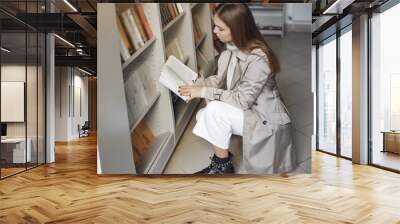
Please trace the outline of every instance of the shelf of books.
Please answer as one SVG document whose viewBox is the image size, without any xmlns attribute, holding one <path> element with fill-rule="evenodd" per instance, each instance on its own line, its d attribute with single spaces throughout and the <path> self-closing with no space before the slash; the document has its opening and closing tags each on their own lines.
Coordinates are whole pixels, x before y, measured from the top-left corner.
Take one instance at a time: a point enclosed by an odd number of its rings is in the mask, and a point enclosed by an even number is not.
<svg viewBox="0 0 400 224">
<path fill-rule="evenodd" d="M 127 58 L 123 63 L 123 69 L 126 69 L 134 60 L 140 56 L 142 52 L 146 50 L 147 48 L 151 46 L 152 42 L 153 44 L 156 39 L 154 37 L 149 40 L 139 49 Z"/>
<path fill-rule="evenodd" d="M 159 79 L 163 67 L 169 56 L 173 55 L 195 72 L 199 72 L 198 65 L 205 63 L 199 61 L 198 50 L 202 50 L 205 62 L 209 58 L 213 58 L 214 51 L 212 44 L 208 37 L 212 37 L 211 24 L 205 25 L 212 18 L 209 9 L 207 21 L 196 24 L 201 27 L 203 40 L 196 40 L 194 32 L 193 21 L 192 10 L 203 8 L 202 3 L 192 9 L 191 3 L 100 3 L 98 8 L 98 101 L 102 103 L 98 107 L 99 114 L 98 122 L 102 129 L 98 131 L 98 173 L 162 174 L 163 171 L 200 100 L 196 99 L 187 103 L 164 86 L 160 84 Z M 205 10 L 209 8 L 204 4 Z"/>
<path fill-rule="evenodd" d="M 164 29 L 164 39 L 166 50 L 165 60 L 171 55 L 173 55 L 184 63 L 195 72 L 197 72 L 196 64 L 197 64 L 195 56 L 195 47 L 193 33 L 188 31 L 192 30 L 192 26 L 190 4 L 165 3 L 160 5 L 161 14 L 167 15 L 167 16 L 162 17 L 163 24 L 166 24 Z M 193 100 L 188 103 L 178 97 L 178 96 L 171 92 L 172 103 L 173 107 L 175 128 L 175 140 L 178 141 L 190 119 L 191 116 L 199 101 L 200 100 Z M 170 5 L 181 5 L 184 11 L 178 15 L 173 19 L 169 19 L 169 14 L 175 15 L 174 14 L 173 10 L 167 10 L 175 8 Z M 180 17 L 179 21 L 175 19 Z"/>
</svg>

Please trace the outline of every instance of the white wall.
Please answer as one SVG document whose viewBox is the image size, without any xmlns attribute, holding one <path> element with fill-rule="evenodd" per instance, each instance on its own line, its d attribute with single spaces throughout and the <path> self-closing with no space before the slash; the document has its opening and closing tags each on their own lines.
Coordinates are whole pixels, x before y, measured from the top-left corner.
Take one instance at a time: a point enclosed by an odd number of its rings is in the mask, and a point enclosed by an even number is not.
<svg viewBox="0 0 400 224">
<path fill-rule="evenodd" d="M 44 75 L 41 67 L 34 66 L 17 63 L 10 63 L 1 65 L 1 82 L 24 82 L 26 86 L 26 108 L 24 105 L 21 109 L 22 114 L 26 112 L 26 120 L 22 122 L 7 122 L 7 137 L 12 138 L 19 138 L 27 136 L 30 140 L 31 146 L 30 144 L 32 158 L 36 163 L 37 153 L 39 154 L 38 158 L 40 163 L 44 163 L 44 136 L 45 132 L 44 127 L 45 123 L 44 110 Z M 12 110 L 9 108 L 1 108 L 1 110 Z M 2 98 L 7 96 L 2 95 Z"/>
<path fill-rule="evenodd" d="M 56 67 L 55 96 L 55 120 L 56 125 L 55 130 L 55 141 L 67 141 L 79 138 L 78 128 L 78 124 L 83 125 L 84 122 L 88 120 L 88 78 L 81 75 L 84 75 L 77 69 L 69 67 Z M 80 89 L 80 96 L 82 113 L 80 113 L 76 105 L 79 104 L 77 96 L 77 89 Z"/>
<path fill-rule="evenodd" d="M 32 66 L 28 66 L 17 64 L 7 64 L 1 66 L 1 81 L 11 81 L 26 82 L 25 76 L 28 75 L 28 80 L 32 80 L 32 76 L 36 76 L 36 67 Z M 25 130 L 26 122 L 8 122 L 7 133 L 7 137 L 25 137 Z M 32 120 L 36 122 L 36 114 L 28 113 L 27 117 L 29 122 L 28 127 L 28 135 L 33 132 L 33 126 L 36 124 L 32 124 Z M 32 102 L 34 97 L 36 100 L 36 88 L 33 92 L 28 91 L 27 95 L 28 99 L 27 98 L 28 103 Z M 8 108 L 1 108 L 1 110 L 5 110 Z M 28 90 L 32 90 L 30 87 Z M 27 111 L 31 113 L 31 110 Z M 36 80 L 34 84 L 36 85 Z M 36 104 L 35 107 L 36 109 Z"/>
<path fill-rule="evenodd" d="M 69 134 L 69 126 L 68 122 L 69 118 L 69 94 L 68 96 L 70 80 L 69 73 L 69 68 L 65 67 L 56 67 L 55 70 L 55 141 L 68 141 L 69 137 L 68 132 Z"/>
<path fill-rule="evenodd" d="M 83 125 L 85 121 L 88 121 L 88 76 L 82 77 L 80 72 L 77 76 L 76 71 L 75 69 L 74 82 L 74 88 L 76 91 L 76 87 L 80 89 L 81 99 L 81 112 L 80 114 L 77 107 L 76 109 L 76 104 L 80 103 L 76 101 L 78 97 L 74 97 L 75 103 L 75 114 L 74 113 L 71 115 L 76 115 L 72 118 L 72 127 L 71 134 L 73 138 L 77 138 L 79 134 L 77 128 L 78 124 Z M 76 92 L 73 93 L 77 94 Z"/>
</svg>

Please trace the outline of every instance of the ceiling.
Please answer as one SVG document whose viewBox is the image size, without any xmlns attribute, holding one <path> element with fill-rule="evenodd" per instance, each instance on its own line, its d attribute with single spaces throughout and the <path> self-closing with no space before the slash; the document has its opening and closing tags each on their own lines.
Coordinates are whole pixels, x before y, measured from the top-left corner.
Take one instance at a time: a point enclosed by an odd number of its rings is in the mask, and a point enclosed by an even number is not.
<svg viewBox="0 0 400 224">
<path fill-rule="evenodd" d="M 314 44 L 319 42 L 324 39 L 325 39 L 333 34 L 337 31 L 352 23 L 352 19 L 360 15 L 369 11 L 373 11 L 380 6 L 389 0 L 331 0 L 327 1 L 323 0 L 318 0 L 313 2 L 314 5 L 312 30 L 313 42 Z"/>
<path fill-rule="evenodd" d="M 29 34 L 27 40 L 25 38 L 25 31 L 53 32 L 74 45 L 73 47 L 58 38 L 55 38 L 56 52 L 56 64 L 60 65 L 81 66 L 86 66 L 95 71 L 96 69 L 96 51 L 97 3 L 108 2 L 134 2 L 127 0 L 47 0 L 48 3 L 46 8 L 45 0 L 0 0 L 0 27 L 2 31 L 2 45 L 14 50 L 7 56 L 20 57 L 28 52 L 28 56 L 37 52 L 35 35 Z M 313 38 L 322 38 L 332 32 L 334 32 L 334 25 L 341 19 L 348 15 L 355 16 L 361 12 L 386 2 L 387 0 L 311 0 L 299 1 L 294 0 L 289 2 L 311 2 L 313 5 Z M 339 13 L 324 14 L 323 12 L 335 4 L 335 1 L 342 4 L 336 4 L 336 9 Z"/>
<path fill-rule="evenodd" d="M 56 33 L 60 38 L 55 38 L 56 65 L 77 66 L 85 67 L 93 71 L 96 71 L 96 21 L 96 16 L 97 0 L 47 0 L 47 6 L 45 0 L 0 0 L 0 27 L 2 31 L 2 45 L 13 50 L 6 55 L 8 60 L 19 61 L 36 57 L 36 52 L 44 47 L 40 43 L 37 49 L 36 37 L 37 33 L 49 32 Z M 62 40 L 66 40 L 74 45 L 74 47 Z M 5 60 L 6 56 L 1 59 Z M 27 35 L 24 34 L 27 30 Z"/>
</svg>

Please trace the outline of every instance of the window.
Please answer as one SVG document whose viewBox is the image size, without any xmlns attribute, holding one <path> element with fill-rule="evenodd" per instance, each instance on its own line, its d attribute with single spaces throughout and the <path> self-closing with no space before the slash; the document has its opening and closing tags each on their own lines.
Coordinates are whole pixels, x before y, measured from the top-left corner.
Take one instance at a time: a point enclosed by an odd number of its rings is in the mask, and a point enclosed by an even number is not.
<svg viewBox="0 0 400 224">
<path fill-rule="evenodd" d="M 400 64 L 398 60 L 398 55 L 400 51 L 400 32 L 396 28 L 400 19 L 400 4 L 398 4 L 379 14 L 374 14 L 371 20 L 371 81 L 370 85 L 371 89 L 370 106 L 370 137 L 372 142 L 371 155 L 371 160 L 372 164 L 377 165 L 396 170 L 400 170 L 400 149 L 396 154 L 396 150 L 388 150 L 387 144 L 392 144 L 394 149 L 399 149 L 400 145 L 400 141 L 391 141 L 395 139 L 400 139 L 400 133 L 396 134 L 391 131 L 400 131 Z M 397 135 L 397 137 L 392 136 L 390 141 L 384 135 Z"/>
<path fill-rule="evenodd" d="M 396 74 L 390 74 L 390 113 L 389 120 L 390 130 L 400 130 L 400 102 L 399 98 L 400 94 L 400 73 Z"/>
<path fill-rule="evenodd" d="M 3 116 L 0 121 L 2 128 L 2 138 L 0 146 L 0 178 L 4 178 L 37 166 L 45 162 L 45 60 L 46 56 L 45 47 L 46 41 L 45 34 L 28 26 L 21 22 L 14 21 L 14 19 L 6 14 L 0 12 L 0 17 L 4 20 L 0 25 L 0 82 L 1 98 L 0 111 Z M 25 12 L 30 13 L 36 13 L 42 11 L 41 5 L 44 5 L 45 1 L 25 2 L 10 2 L 4 4 L 17 7 L 21 10 L 21 14 Z"/>
<path fill-rule="evenodd" d="M 319 44 L 317 60 L 318 65 L 317 84 L 317 134 L 317 149 L 326 152 L 347 158 L 352 158 L 352 26 L 348 25 L 335 35 L 330 37 Z"/>
<path fill-rule="evenodd" d="M 352 38 L 351 25 L 345 29 L 340 37 L 340 155 L 345 157 L 352 158 Z"/>
<path fill-rule="evenodd" d="M 336 67 L 336 40 L 334 35 L 331 39 L 319 46 L 318 51 L 318 82 L 317 86 L 318 96 L 317 102 L 318 106 L 318 118 L 317 148 L 320 150 L 332 153 L 336 153 L 336 125 L 336 84 L 337 80 Z"/>
</svg>

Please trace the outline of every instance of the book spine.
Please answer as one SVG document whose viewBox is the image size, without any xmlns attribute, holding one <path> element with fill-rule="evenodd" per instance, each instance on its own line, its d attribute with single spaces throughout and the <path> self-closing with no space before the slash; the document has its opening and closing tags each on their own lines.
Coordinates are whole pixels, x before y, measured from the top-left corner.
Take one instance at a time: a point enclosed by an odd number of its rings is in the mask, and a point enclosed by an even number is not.
<svg viewBox="0 0 400 224">
<path fill-rule="evenodd" d="M 167 22 L 167 19 L 165 13 L 164 6 L 162 3 L 160 6 L 160 10 L 162 22 L 162 25 L 165 26 Z"/>
<path fill-rule="evenodd" d="M 164 26 L 164 16 L 162 10 L 162 6 L 160 3 L 159 8 L 160 12 L 161 22 L 162 26 Z"/>
<path fill-rule="evenodd" d="M 167 3 L 167 5 L 169 13 L 170 14 L 172 19 L 176 17 L 175 11 L 174 11 L 173 7 L 173 3 Z"/>
<path fill-rule="evenodd" d="M 142 26 L 140 19 L 138 15 L 134 9 L 135 8 L 131 8 L 130 10 L 134 18 L 136 26 L 138 29 L 141 37 L 144 43 L 145 42 L 149 39 L 148 38 Z"/>
<path fill-rule="evenodd" d="M 181 3 L 176 3 L 179 13 L 183 13 L 183 8 Z"/>
<path fill-rule="evenodd" d="M 151 76 L 145 73 L 140 73 L 140 78 L 143 84 L 144 88 L 145 94 L 149 99 L 153 99 L 157 94 L 157 86 L 156 88 L 155 83 L 153 80 Z M 150 101 L 148 100 L 148 102 L 152 102 Z"/>
<path fill-rule="evenodd" d="M 168 6 L 166 3 L 164 6 L 165 15 L 166 13 L 167 20 L 166 24 L 168 24 L 172 19 L 172 17 L 169 11 Z"/>
<path fill-rule="evenodd" d="M 117 19 L 117 27 L 119 34 L 120 40 L 121 38 L 122 46 L 129 52 L 127 53 L 135 51 L 134 50 L 131 45 L 129 41 L 129 39 L 125 31 L 121 22 L 120 18 L 117 15 L 116 21 Z"/>
<path fill-rule="evenodd" d="M 177 7 L 176 3 L 171 4 L 173 5 L 173 8 L 176 15 L 179 15 L 180 14 L 177 8 Z"/>
<path fill-rule="evenodd" d="M 145 31 L 148 38 L 149 39 L 153 38 L 154 34 L 149 24 L 146 16 L 144 12 L 143 5 L 140 4 L 135 6 L 137 13 L 141 21 Z"/>
<path fill-rule="evenodd" d="M 195 44 L 197 45 L 199 42 L 201 38 L 202 34 L 199 22 L 198 17 L 194 16 L 193 18 L 193 22 L 195 33 Z"/>
<path fill-rule="evenodd" d="M 196 46 L 199 40 L 199 36 L 197 28 L 195 24 L 193 22 L 194 36 L 195 44 Z"/>
<path fill-rule="evenodd" d="M 173 10 L 176 16 L 178 16 L 180 14 L 178 10 L 177 11 L 176 3 L 171 3 Z"/>
<path fill-rule="evenodd" d="M 121 18 L 126 31 L 127 31 L 130 38 L 132 44 L 135 50 L 137 50 L 141 47 L 140 46 L 139 40 L 138 40 L 134 30 L 134 26 L 131 21 L 129 17 L 129 10 L 128 10 L 121 13 Z"/>
<path fill-rule="evenodd" d="M 138 46 L 138 48 L 139 48 L 144 45 L 144 42 L 142 38 L 141 37 L 139 30 L 136 25 L 134 17 L 131 10 L 127 9 L 129 10 L 124 11 L 127 12 L 128 18 L 131 28 L 132 26 L 133 33 L 132 31 L 133 37 L 133 39 Z"/>
<path fill-rule="evenodd" d="M 134 158 L 135 164 L 137 167 L 140 163 L 143 157 L 147 152 L 150 146 L 151 142 L 153 142 L 155 137 L 152 131 L 147 125 L 145 121 L 141 121 L 135 129 L 131 135 L 132 140 L 134 147 Z"/>
<path fill-rule="evenodd" d="M 144 121 L 142 121 L 138 124 L 138 128 L 140 128 L 141 132 L 139 133 L 142 133 L 143 137 L 144 138 L 146 143 L 147 143 L 149 146 L 152 141 L 153 141 L 155 136 L 154 135 L 150 128 L 147 125 Z"/>
<path fill-rule="evenodd" d="M 123 61 L 125 61 L 130 57 L 130 53 L 128 49 L 125 46 L 121 38 L 120 39 L 120 48 L 121 54 Z"/>
<path fill-rule="evenodd" d="M 216 7 L 216 3 L 209 3 L 209 7 L 212 15 L 214 15 Z"/>
</svg>

